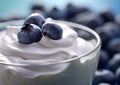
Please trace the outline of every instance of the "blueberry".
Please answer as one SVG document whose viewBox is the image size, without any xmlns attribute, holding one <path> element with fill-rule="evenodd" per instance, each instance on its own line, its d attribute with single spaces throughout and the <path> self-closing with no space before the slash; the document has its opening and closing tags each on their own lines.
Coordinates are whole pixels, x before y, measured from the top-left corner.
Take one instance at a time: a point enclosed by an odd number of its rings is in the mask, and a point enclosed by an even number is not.
<svg viewBox="0 0 120 85">
<path fill-rule="evenodd" d="M 109 60 L 109 54 L 107 53 L 108 52 L 102 49 L 100 52 L 100 56 L 98 65 L 98 69 L 105 69 L 107 66 L 107 64 Z"/>
<path fill-rule="evenodd" d="M 92 13 L 88 12 L 84 12 L 84 13 L 77 14 L 74 18 L 74 22 L 87 26 L 93 29 L 95 29 L 95 28 L 100 26 L 103 25 L 103 20 L 98 16 Z"/>
<path fill-rule="evenodd" d="M 21 29 L 21 30 L 18 34 L 18 41 L 23 44 L 31 44 L 31 43 L 40 41 L 42 37 L 42 33 L 39 27 L 36 26 L 31 24 L 25 24 Z"/>
<path fill-rule="evenodd" d="M 42 31 L 43 35 L 48 37 L 54 40 L 58 40 L 62 38 L 62 34 L 63 32 L 62 28 L 58 25 L 54 23 L 45 23 L 42 28 Z"/>
<path fill-rule="evenodd" d="M 113 22 L 109 22 L 104 25 L 104 26 L 107 33 L 110 38 L 110 39 L 115 38 L 120 36 L 120 29 L 117 23 Z"/>
<path fill-rule="evenodd" d="M 108 52 L 112 55 L 117 54 L 115 53 L 120 53 L 120 38 L 113 38 L 115 39 L 111 39 L 108 44 L 107 47 Z"/>
<path fill-rule="evenodd" d="M 102 48 L 106 48 L 106 42 L 107 44 L 109 40 L 110 40 L 108 35 L 107 34 L 105 30 L 105 28 L 106 27 L 102 26 L 95 29 L 95 30 L 99 35 L 103 43 L 102 44 Z"/>
<path fill-rule="evenodd" d="M 42 15 L 45 19 L 47 17 L 46 12 L 41 11 L 37 10 L 35 10 L 30 13 L 32 14 L 33 13 L 37 13 L 41 14 L 41 17 Z"/>
<path fill-rule="evenodd" d="M 108 70 L 102 69 L 101 70 L 97 70 L 95 74 L 94 80 L 93 81 L 93 85 L 97 85 L 97 84 L 102 83 L 105 82 L 103 83 L 108 83 L 113 85 L 115 81 L 115 75 L 113 74 L 114 73 Z"/>
<path fill-rule="evenodd" d="M 39 11 L 43 11 L 44 13 L 45 9 L 44 6 L 39 4 L 33 4 L 31 7 L 32 12 L 33 11 L 37 11 L 35 10 Z"/>
<path fill-rule="evenodd" d="M 119 68 L 116 70 L 115 75 L 116 75 L 116 79 L 119 84 L 120 85 L 120 65 Z"/>
<path fill-rule="evenodd" d="M 32 14 L 28 16 L 24 22 L 24 26 L 26 24 L 34 24 L 40 27 L 41 28 L 45 21 L 44 17 L 40 14 L 38 13 L 32 13 Z"/>
<path fill-rule="evenodd" d="M 61 10 L 60 10 L 56 7 L 55 7 L 47 13 L 47 17 L 50 17 L 54 19 L 61 19 L 61 20 L 65 18 L 65 11 Z"/>
<path fill-rule="evenodd" d="M 108 43 L 111 39 L 116 38 L 120 36 L 120 30 L 118 24 L 117 24 L 113 22 L 109 22 L 107 23 L 102 26 L 95 29 L 95 30 L 100 36 L 103 43 L 102 43 L 104 48 L 105 46 L 106 48 L 106 44 L 108 44 Z"/>
<path fill-rule="evenodd" d="M 81 30 L 76 30 L 76 31 L 78 35 L 78 37 L 80 37 L 86 40 L 91 40 L 93 36 L 89 33 L 85 31 Z"/>
<path fill-rule="evenodd" d="M 100 85 L 112 85 L 108 83 L 99 83 L 101 84 L 97 84 Z"/>
<path fill-rule="evenodd" d="M 106 10 L 102 10 L 99 14 L 99 16 L 103 19 L 104 23 L 112 21 L 115 21 L 115 17 L 113 13 L 110 9 L 104 9 Z"/>
<path fill-rule="evenodd" d="M 108 62 L 108 67 L 111 71 L 115 72 L 120 66 L 120 52 L 119 54 L 115 54 L 112 59 Z"/>
<path fill-rule="evenodd" d="M 76 14 L 90 11 L 87 7 L 78 7 L 70 3 L 69 3 L 66 8 L 66 19 L 70 20 L 68 19 L 73 18 Z"/>
</svg>

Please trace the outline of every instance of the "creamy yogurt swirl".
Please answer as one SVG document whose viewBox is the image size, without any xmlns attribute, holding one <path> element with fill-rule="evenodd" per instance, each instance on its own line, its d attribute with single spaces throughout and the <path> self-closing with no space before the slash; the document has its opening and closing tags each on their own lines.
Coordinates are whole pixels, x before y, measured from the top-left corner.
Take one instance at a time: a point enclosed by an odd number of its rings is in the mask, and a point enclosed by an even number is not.
<svg viewBox="0 0 120 85">
<path fill-rule="evenodd" d="M 13 28 L 9 28 L 9 26 L 5 34 L 1 39 L 2 43 L 1 41 L 2 46 L 1 44 L 0 48 L 2 49 L 1 52 L 3 54 L 6 56 L 17 56 L 22 58 L 31 60 L 32 58 L 34 60 L 38 59 L 43 60 L 41 59 L 46 59 L 50 58 L 49 59 L 53 58 L 54 59 L 55 57 L 60 58 L 67 58 L 65 59 L 72 58 L 70 57 L 75 54 L 71 54 L 73 53 L 77 54 L 72 50 L 75 48 L 79 48 L 77 47 L 78 43 L 77 40 L 77 36 L 76 32 L 71 29 L 68 27 L 62 24 L 63 25 L 59 25 L 63 28 L 63 31 L 64 29 L 62 39 L 58 40 L 53 40 L 45 36 L 43 37 L 42 38 L 39 42 L 26 45 L 22 44 L 19 43 L 17 38 L 17 34 L 20 30 L 21 29 Z"/>
<path fill-rule="evenodd" d="M 65 70 L 69 65 L 69 63 L 67 63 L 56 65 L 51 65 L 48 69 L 47 67 L 39 66 L 37 65 L 46 65 L 52 63 L 61 61 L 69 59 L 75 56 L 79 56 L 82 55 L 90 50 L 93 46 L 88 42 L 81 38 L 78 38 L 77 33 L 69 27 L 63 24 L 59 23 L 58 23 L 61 27 L 63 30 L 63 32 L 62 39 L 58 40 L 53 40 L 45 36 L 43 37 L 42 38 L 39 42 L 26 45 L 22 44 L 19 43 L 17 38 L 17 34 L 20 30 L 21 27 L 8 26 L 6 31 L 2 32 L 1 31 L 0 44 L 0 56 L 2 56 L 0 60 L 7 62 L 13 63 L 24 64 L 30 65 L 26 67 L 15 67 L 9 68 L 10 69 L 16 72 L 17 72 L 23 76 L 33 78 L 42 75 L 50 75 L 59 73 Z M 9 69 L 7 68 L 10 66 L 5 66 L 4 69 Z"/>
</svg>

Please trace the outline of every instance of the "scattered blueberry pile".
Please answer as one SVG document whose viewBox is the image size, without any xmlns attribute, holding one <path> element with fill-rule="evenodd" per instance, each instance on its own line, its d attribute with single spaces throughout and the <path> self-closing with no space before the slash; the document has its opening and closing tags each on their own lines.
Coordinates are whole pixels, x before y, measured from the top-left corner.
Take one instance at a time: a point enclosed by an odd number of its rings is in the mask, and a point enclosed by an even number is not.
<svg viewBox="0 0 120 85">
<path fill-rule="evenodd" d="M 94 30 L 100 35 L 102 42 L 102 49 L 100 53 L 100 59 L 98 65 L 97 71 L 96 71 L 94 80 L 93 81 L 93 85 L 120 85 L 120 20 L 118 20 L 116 19 L 116 15 L 111 11 L 113 10 L 107 10 L 101 11 L 98 13 L 96 13 L 92 12 L 92 10 L 86 7 L 76 7 L 76 6 L 72 4 L 68 4 L 64 10 L 60 10 L 56 7 L 55 6 L 52 10 L 48 11 L 43 7 L 45 6 L 37 5 L 33 5 L 31 8 L 31 13 L 37 12 L 37 15 L 31 15 L 26 19 L 22 28 L 18 35 L 19 42 L 23 43 L 24 44 L 29 44 L 31 43 L 40 41 L 41 37 L 43 36 L 47 36 L 52 39 L 56 40 L 61 38 L 62 32 L 61 28 L 58 25 L 49 23 L 45 23 L 45 20 L 44 17 L 51 17 L 51 18 L 56 19 L 74 22 L 77 23 L 82 24 L 89 27 Z M 52 26 L 53 29 L 54 27 L 54 30 L 50 31 Z M 39 13 L 43 15 L 44 16 L 43 18 Z M 36 33 L 36 35 L 34 35 L 32 34 Z M 56 32 L 56 33 L 54 32 L 55 30 Z M 87 37 L 86 35 L 85 37 Z"/>
<path fill-rule="evenodd" d="M 30 44 L 35 42 L 39 42 L 41 40 L 42 36 L 46 36 L 50 38 L 50 39 L 57 40 L 62 38 L 62 32 L 63 32 L 61 27 L 58 25 L 54 23 L 47 22 L 46 23 L 44 18 L 41 14 L 37 13 L 32 13 L 31 15 L 26 18 L 20 32 L 18 32 L 18 41 L 23 44 Z"/>
<path fill-rule="evenodd" d="M 48 11 L 45 10 L 44 6 L 38 5 L 33 5 L 31 9 L 32 12 L 36 12 L 44 14 L 45 17 L 50 17 L 54 19 L 65 20 L 65 21 L 69 21 L 77 23 L 82 24 L 89 27 L 94 30 L 100 35 L 102 42 L 102 48 L 100 54 L 100 59 L 98 65 L 97 72 L 96 70 L 95 77 L 93 83 L 93 85 L 120 85 L 120 21 L 116 20 L 116 15 L 111 11 L 113 10 L 107 10 L 101 11 L 98 13 L 96 13 L 92 12 L 92 10 L 86 7 L 76 7 L 76 6 L 72 4 L 68 4 L 64 10 L 59 10 L 58 8 L 54 7 L 52 10 Z M 89 36 L 82 33 L 84 36 L 89 38 Z"/>
</svg>

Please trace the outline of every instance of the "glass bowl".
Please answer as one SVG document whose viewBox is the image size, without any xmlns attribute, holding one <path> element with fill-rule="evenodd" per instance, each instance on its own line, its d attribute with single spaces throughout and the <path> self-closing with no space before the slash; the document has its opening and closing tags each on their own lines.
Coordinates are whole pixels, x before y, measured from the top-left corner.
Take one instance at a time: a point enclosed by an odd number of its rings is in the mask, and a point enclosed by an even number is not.
<svg viewBox="0 0 120 85">
<path fill-rule="evenodd" d="M 1 43 L 2 42 L 3 35 L 6 31 L 7 30 L 14 30 L 9 27 L 18 27 L 23 25 L 24 20 L 15 20 L 13 21 L 4 22 L 0 23 L 0 29 L 2 29 L 0 32 L 0 40 L 1 38 L 0 45 L 0 85 L 91 85 L 97 66 L 99 58 L 100 49 L 101 45 L 101 41 L 100 38 L 96 32 L 85 26 L 78 24 L 70 22 L 65 21 L 53 20 L 52 21 L 52 22 L 59 23 L 63 23 L 67 25 L 72 29 L 75 30 L 79 38 L 83 39 L 88 43 L 85 43 L 85 47 L 87 48 L 80 49 L 80 52 L 84 50 L 84 53 L 80 54 L 82 55 L 77 55 L 70 58 L 54 62 L 50 62 L 42 63 L 41 60 L 36 59 L 35 62 L 29 62 L 28 64 L 29 59 L 22 58 L 22 59 L 17 58 L 21 55 L 15 56 L 8 56 L 4 55 L 3 49 L 1 49 L 2 45 Z M 88 47 L 90 43 L 92 46 L 88 51 Z M 7 52 L 7 47 L 6 50 L 5 52 Z M 17 53 L 12 53 L 15 54 Z M 67 40 L 66 42 L 68 42 Z M 79 44 L 81 44 L 80 42 Z M 8 29 L 5 29 L 6 28 Z M 62 58 L 62 55 L 61 56 Z"/>
</svg>

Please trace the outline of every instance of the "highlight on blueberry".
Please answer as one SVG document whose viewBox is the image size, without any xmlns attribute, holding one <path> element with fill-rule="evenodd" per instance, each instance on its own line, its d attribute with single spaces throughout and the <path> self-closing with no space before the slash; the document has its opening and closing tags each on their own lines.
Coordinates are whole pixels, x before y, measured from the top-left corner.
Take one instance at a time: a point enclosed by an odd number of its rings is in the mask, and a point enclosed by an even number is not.
<svg viewBox="0 0 120 85">
<path fill-rule="evenodd" d="M 108 83 L 99 83 L 101 84 L 97 84 L 100 85 L 112 85 Z"/>
<path fill-rule="evenodd" d="M 101 70 L 97 70 L 95 73 L 95 76 L 93 81 L 93 85 L 98 85 L 100 83 L 104 83 L 102 82 L 107 83 L 108 83 L 113 85 L 115 82 L 115 76 L 113 72 L 109 70 L 105 69 L 99 69 Z"/>
<path fill-rule="evenodd" d="M 58 40 L 62 38 L 62 35 L 63 31 L 61 27 L 57 24 L 53 23 L 45 23 L 42 28 L 42 31 L 43 35 L 48 37 L 54 40 Z"/>
<path fill-rule="evenodd" d="M 116 73 L 115 72 L 120 66 L 120 53 L 117 53 L 113 55 L 113 56 L 108 63 L 108 70 L 109 68 L 112 72 Z"/>
<path fill-rule="evenodd" d="M 34 13 L 30 15 L 29 15 L 24 22 L 24 26 L 26 24 L 34 24 L 40 27 L 41 28 L 45 21 L 44 17 L 40 14 L 38 13 Z"/>
<path fill-rule="evenodd" d="M 31 24 L 25 24 L 21 29 L 20 33 L 19 31 L 17 36 L 18 38 L 18 42 L 19 42 L 23 44 L 31 44 L 31 43 L 40 41 L 42 37 L 42 33 L 40 28 L 38 26 Z"/>
</svg>

